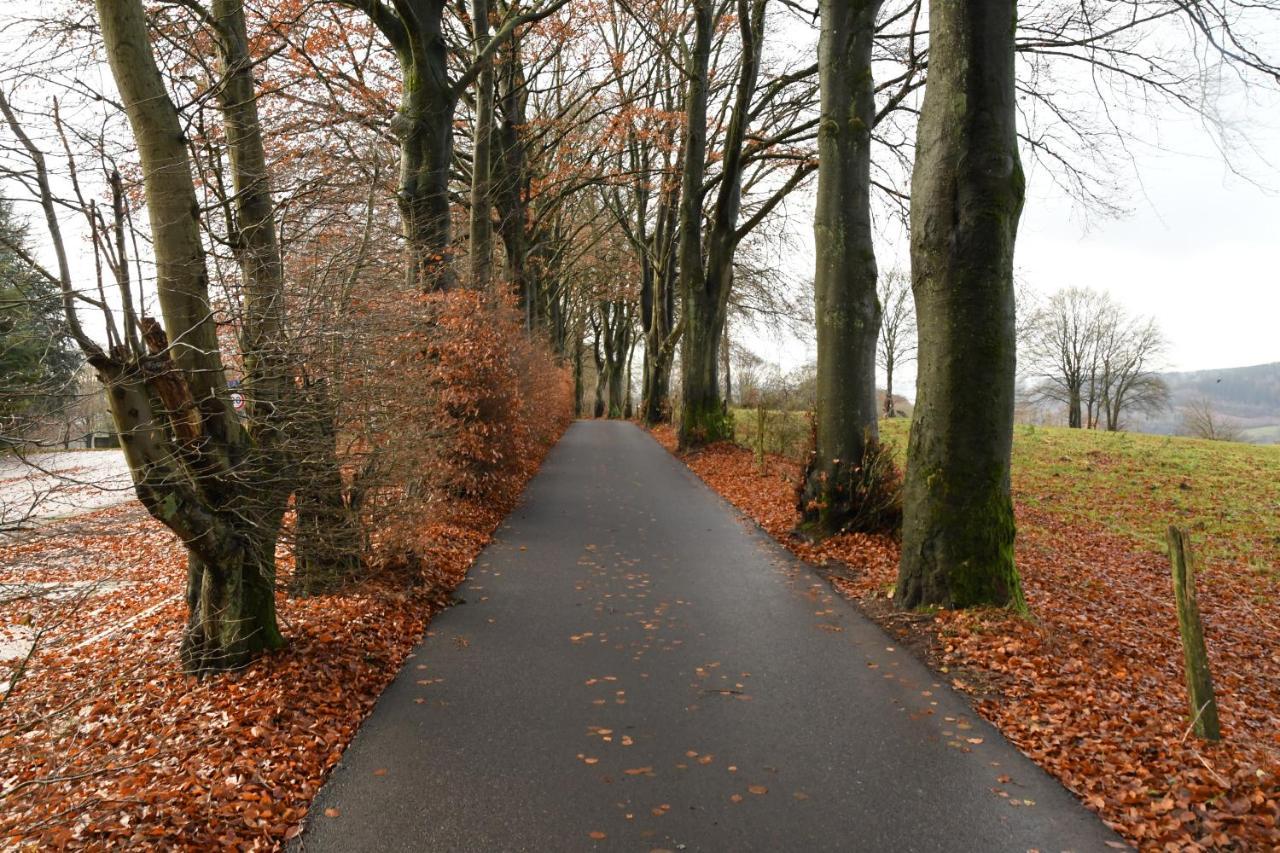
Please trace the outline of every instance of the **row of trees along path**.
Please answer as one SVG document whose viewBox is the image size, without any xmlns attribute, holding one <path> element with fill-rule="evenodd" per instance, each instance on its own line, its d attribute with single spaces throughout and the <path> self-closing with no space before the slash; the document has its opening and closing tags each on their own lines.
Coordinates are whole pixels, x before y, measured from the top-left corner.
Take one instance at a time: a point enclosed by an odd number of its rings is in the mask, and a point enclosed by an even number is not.
<svg viewBox="0 0 1280 853">
<path fill-rule="evenodd" d="M 33 11 L 33 53 L 6 68 L 4 173 L 45 227 L 52 263 L 15 238 L 5 244 L 62 302 L 62 333 L 102 380 L 141 504 L 187 548 L 187 626 L 179 652 L 186 671 L 202 676 L 237 667 L 286 643 L 275 618 L 276 547 L 286 539 L 296 555 L 295 592 L 320 593 L 353 578 L 367 559 L 389 497 L 481 498 L 504 456 L 476 436 L 496 434 L 518 393 L 455 406 L 447 382 L 377 385 L 376 377 L 456 357 L 480 331 L 436 297 L 460 290 L 480 294 L 475 311 L 514 301 L 534 339 L 578 378 L 591 327 L 607 415 L 624 415 L 633 344 L 644 342 L 640 417 L 651 423 L 677 414 L 682 449 L 730 436 L 718 369 L 729 312 L 774 304 L 761 254 L 792 193 L 816 175 L 814 296 L 818 347 L 815 450 L 800 490 L 801 527 L 812 536 L 902 524 L 902 563 L 894 600 L 902 607 L 1024 606 L 1014 558 L 1010 472 L 1016 332 L 1012 262 L 1030 155 L 1086 205 L 1104 209 L 1112 164 L 1087 114 L 1047 80 L 1089 76 L 1088 99 L 1144 97 L 1212 120 L 1207 69 L 1229 66 L 1243 84 L 1276 87 L 1280 72 L 1251 34 L 1275 22 L 1273 1 L 1039 3 L 1020 18 L 1015 0 L 820 0 L 815 10 L 764 0 L 649 0 L 645 2 L 346 0 L 308 4 L 186 0 L 151 8 L 139 0 L 97 0 L 77 27 L 58 12 Z M 614 652 L 627 616 L 648 633 L 687 605 L 701 608 L 667 650 L 686 644 L 708 659 L 632 673 L 668 682 L 728 667 L 748 679 L 751 636 L 792 629 L 758 668 L 779 680 L 775 697 L 828 693 L 813 709 L 857 708 L 865 677 L 793 679 L 810 655 L 829 652 L 793 613 L 789 596 L 737 597 L 723 560 L 764 573 L 700 491 L 644 477 L 646 463 L 632 433 L 579 427 L 558 460 L 595 477 L 600 505 L 532 496 L 533 511 L 572 517 L 579 531 L 613 523 L 612 561 L 543 565 L 556 584 L 581 583 L 532 622 L 494 615 L 505 642 L 543 649 L 548 670 L 564 665 L 549 625 Z M 919 379 L 902 506 L 886 503 L 874 381 L 881 312 L 873 226 L 878 212 L 908 220 Z M 865 785 L 886 836 L 903 840 L 902 803 L 960 797 L 978 787 L 940 785 L 959 758 L 918 733 L 876 740 L 897 748 L 825 758 L 813 740 L 795 741 L 809 773 L 840 767 L 828 790 Z M 618 560 L 680 561 L 658 614 L 616 603 L 647 584 Z M 647 522 L 676 535 L 691 518 L 706 517 L 719 536 L 686 535 L 679 550 L 631 551 L 619 525 Z M 68 255 L 64 211 L 83 215 L 98 274 L 87 283 Z M 981 838 L 1029 838 L 1049 825 L 1003 813 L 972 821 Z M 877 726 L 924 712 L 902 694 L 867 703 Z M 820 22 L 816 61 L 775 50 L 814 19 Z M 506 708 L 485 736 L 527 742 L 526 714 Z M 736 678 L 693 705 L 751 709 Z M 658 752 L 604 781 L 661 779 Z M 111 70 L 103 92 L 84 82 L 79 63 L 98 56 Z M 535 773 L 508 802 L 538 821 Z M 688 759 L 702 763 L 714 727 L 688 731 Z M 389 464 L 410 435 L 431 464 Z M 965 828 L 936 816 L 920 830 L 954 840 Z M 1055 806 L 1027 810 L 1063 830 L 1076 819 Z M 420 397 L 438 402 L 430 418 L 400 418 Z M 621 676 L 593 657 L 583 682 Z M 530 539 L 566 532 L 546 518 L 527 529 Z M 778 705 L 760 741 L 784 739 Z M 238 373 L 245 417 L 234 412 L 229 374 Z M 659 512 L 658 499 L 687 504 L 688 518 Z M 423 473 L 442 466 L 463 473 L 443 485 Z M 547 669 L 506 666 L 514 685 Z M 656 720 L 670 749 L 678 715 Z M 767 774 L 784 756 L 736 766 Z M 679 399 L 670 398 L 676 351 L 681 355 Z M 641 683 L 598 697 L 610 708 Z M 837 717 L 820 715 L 802 729 L 816 734 Z M 607 485 L 632 476 L 641 484 L 622 493 Z M 459 690 L 493 684 L 469 672 Z M 569 629 L 575 613 L 603 621 Z M 487 703 L 458 703 L 479 719 Z M 1107 110 L 1107 134 L 1126 136 Z M 674 810 L 674 794 L 651 807 Z"/>
</svg>

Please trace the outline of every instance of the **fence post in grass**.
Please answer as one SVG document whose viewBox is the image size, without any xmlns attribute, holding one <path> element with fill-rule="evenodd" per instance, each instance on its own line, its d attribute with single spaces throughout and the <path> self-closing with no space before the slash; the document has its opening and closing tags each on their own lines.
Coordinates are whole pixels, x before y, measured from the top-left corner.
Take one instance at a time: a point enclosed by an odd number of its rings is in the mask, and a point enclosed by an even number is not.
<svg viewBox="0 0 1280 853">
<path fill-rule="evenodd" d="M 1186 680 L 1193 728 L 1199 737 L 1213 742 L 1221 739 L 1217 709 L 1207 655 L 1203 629 L 1195 592 L 1195 560 L 1189 537 L 1175 525 L 1168 528 L 1168 541 L 1178 622 L 1182 642 Z"/>
<path fill-rule="evenodd" d="M 762 397 L 757 401 L 757 430 L 756 451 L 757 461 L 761 475 L 765 473 L 766 468 L 765 463 L 765 451 L 764 446 L 766 413 Z"/>
</svg>

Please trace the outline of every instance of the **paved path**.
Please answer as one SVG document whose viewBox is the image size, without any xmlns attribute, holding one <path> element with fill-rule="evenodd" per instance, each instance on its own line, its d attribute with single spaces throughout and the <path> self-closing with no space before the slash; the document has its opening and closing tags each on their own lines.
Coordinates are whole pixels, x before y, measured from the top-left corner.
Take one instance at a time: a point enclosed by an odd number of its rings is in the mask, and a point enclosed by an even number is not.
<svg viewBox="0 0 1280 853">
<path fill-rule="evenodd" d="M 377 705 L 314 806 L 301 846 L 308 851 L 838 850 L 1103 851 L 1114 837 L 1054 781 L 1014 750 L 958 696 L 788 554 L 733 511 L 640 429 L 626 423 L 576 422 L 459 591 L 465 602 L 435 618 L 430 633 Z"/>
</svg>

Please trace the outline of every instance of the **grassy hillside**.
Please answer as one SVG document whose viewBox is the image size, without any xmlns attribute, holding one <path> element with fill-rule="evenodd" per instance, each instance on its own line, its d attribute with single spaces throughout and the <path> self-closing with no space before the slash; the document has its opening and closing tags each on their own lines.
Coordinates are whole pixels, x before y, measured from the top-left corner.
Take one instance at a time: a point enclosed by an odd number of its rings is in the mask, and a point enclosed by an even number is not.
<svg viewBox="0 0 1280 853">
<path fill-rule="evenodd" d="M 1140 543 L 1144 549 L 1163 551 L 1166 526 L 1174 522 L 1191 530 L 1205 561 L 1233 561 L 1274 580 L 1280 580 L 1280 447 L 1204 441 L 1189 438 L 1021 426 L 1014 433 L 1014 491 L 1019 504 L 1040 508 L 1066 520 L 1087 519 Z M 808 442 L 807 416 L 799 412 L 767 412 L 765 435 L 765 451 L 799 458 Z M 734 411 L 738 443 L 755 448 L 758 414 L 751 410 Z M 904 458 L 909 420 L 897 419 L 881 421 L 882 438 L 895 444 L 900 456 Z"/>
</svg>

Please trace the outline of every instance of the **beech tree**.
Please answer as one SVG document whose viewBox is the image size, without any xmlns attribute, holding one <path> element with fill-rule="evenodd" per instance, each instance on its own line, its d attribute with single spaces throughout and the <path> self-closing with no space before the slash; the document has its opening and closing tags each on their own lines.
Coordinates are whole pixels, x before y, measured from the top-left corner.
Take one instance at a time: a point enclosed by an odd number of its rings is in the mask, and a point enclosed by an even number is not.
<svg viewBox="0 0 1280 853">
<path fill-rule="evenodd" d="M 842 531 L 856 511 L 857 481 L 875 469 L 866 464 L 867 451 L 878 443 L 877 406 L 875 395 L 876 343 L 881 311 L 876 288 L 877 274 L 871 219 L 871 135 L 876 111 L 871 64 L 878 0 L 848 2 L 825 0 L 820 4 L 822 27 L 819 49 L 821 116 L 818 135 L 819 165 L 814 227 L 817 262 L 814 283 L 817 336 L 815 448 L 806 472 L 800 500 L 803 525 L 823 535 Z"/>
<path fill-rule="evenodd" d="M 894 601 L 901 607 L 928 605 L 959 607 L 981 604 L 1025 606 L 1013 555 L 1014 523 L 1010 484 L 1016 354 L 1013 268 L 1014 243 L 1025 190 L 1017 143 L 1013 41 L 1017 19 L 1015 0 L 972 3 L 961 0 L 932 0 L 929 11 L 929 74 L 920 116 L 911 192 L 911 261 L 919 335 L 917 399 L 909 443 L 905 486 L 902 558 Z"/>
<path fill-rule="evenodd" d="M 424 291 L 449 289 L 454 281 L 448 260 L 452 249 L 449 185 L 453 156 L 453 131 L 456 105 L 469 85 L 492 68 L 490 58 L 519 27 L 546 17 L 569 1 L 555 0 L 543 8 L 527 11 L 509 10 L 492 37 L 477 46 L 468 65 L 455 76 L 449 70 L 450 45 L 446 37 L 444 20 L 447 4 L 441 0 L 331 0 L 336 3 L 365 12 L 384 37 L 395 54 L 401 69 L 401 104 L 392 126 L 400 141 L 400 183 L 398 195 L 407 254 L 406 275 L 409 282 Z M 488 27 L 479 23 L 473 33 L 478 37 L 488 32 Z M 487 12 L 487 3 L 482 3 L 478 10 Z"/>
<path fill-rule="evenodd" d="M 85 334 L 76 315 L 76 296 L 43 154 L 29 138 L 7 100 L 0 101 L 7 122 L 31 160 L 47 225 L 58 258 L 58 279 L 69 329 L 104 384 L 139 498 L 149 512 L 177 534 L 188 551 L 188 620 L 180 650 L 185 669 L 198 674 L 239 666 L 261 650 L 281 647 L 284 642 L 276 623 L 274 598 L 275 548 L 288 491 L 270 444 L 269 429 L 246 431 L 232 410 L 216 331 L 194 182 L 182 127 L 152 53 L 144 8 L 139 0 L 98 0 L 96 5 L 104 47 L 134 135 L 142 168 L 156 267 L 156 291 L 164 322 L 135 314 L 127 263 L 118 264 L 118 281 L 126 317 L 125 335 L 108 333 L 113 344 L 105 351 Z M 263 357 L 246 362 L 246 386 L 269 387 L 273 379 Z M 269 327 L 259 341 L 276 343 Z M 255 305 L 257 316 L 269 316 L 263 305 Z"/>
<path fill-rule="evenodd" d="M 706 186 L 708 108 L 712 41 L 723 12 L 707 0 L 693 0 L 693 39 L 687 55 L 684 140 L 681 156 L 683 166 L 677 256 L 683 330 L 681 357 L 681 392 L 679 442 L 682 448 L 730 437 L 731 425 L 718 384 L 719 351 L 733 282 L 733 259 L 739 245 L 793 189 L 802 183 L 817 165 L 804 157 L 778 187 L 762 199 L 746 220 L 740 223 L 747 165 L 761 161 L 763 152 L 780 139 L 795 141 L 811 126 L 801 121 L 783 122 L 776 137 L 745 146 L 749 124 L 773 105 L 790 84 L 809 76 L 809 70 L 780 75 L 757 93 L 762 56 L 767 0 L 738 0 L 736 19 L 740 52 L 732 76 L 732 97 L 726 105 L 727 120 L 721 144 L 720 170 L 711 186 Z M 711 189 L 716 190 L 704 234 L 702 198 Z"/>
<path fill-rule="evenodd" d="M 1168 406 L 1168 389 L 1153 369 L 1165 347 L 1164 339 L 1154 319 L 1129 316 L 1107 293 L 1087 288 L 1073 287 L 1056 292 L 1029 318 L 1025 353 L 1029 371 L 1039 379 L 1031 391 L 1032 399 L 1065 405 L 1070 428 L 1119 430 L 1125 412 L 1153 414 Z"/>
</svg>

